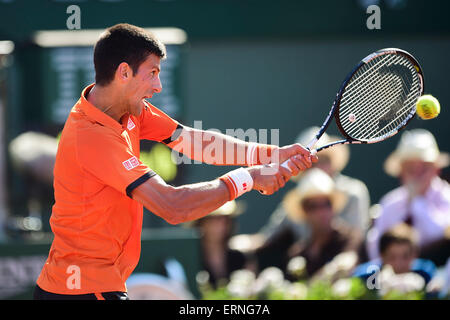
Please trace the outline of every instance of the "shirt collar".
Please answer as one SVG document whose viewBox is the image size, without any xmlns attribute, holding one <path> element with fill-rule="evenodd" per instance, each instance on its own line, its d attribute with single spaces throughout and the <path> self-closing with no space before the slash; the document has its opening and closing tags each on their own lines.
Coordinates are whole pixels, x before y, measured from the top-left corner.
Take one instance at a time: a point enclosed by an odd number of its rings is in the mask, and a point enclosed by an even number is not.
<svg viewBox="0 0 450 320">
<path fill-rule="evenodd" d="M 111 128 L 116 131 L 120 134 L 124 131 L 123 125 L 112 118 L 105 113 L 100 110 L 87 100 L 86 97 L 92 88 L 94 87 L 95 83 L 93 83 L 85 88 L 82 92 L 79 102 L 79 106 L 82 111 L 90 118 L 106 127 Z M 124 119 L 128 120 L 128 115 Z"/>
</svg>

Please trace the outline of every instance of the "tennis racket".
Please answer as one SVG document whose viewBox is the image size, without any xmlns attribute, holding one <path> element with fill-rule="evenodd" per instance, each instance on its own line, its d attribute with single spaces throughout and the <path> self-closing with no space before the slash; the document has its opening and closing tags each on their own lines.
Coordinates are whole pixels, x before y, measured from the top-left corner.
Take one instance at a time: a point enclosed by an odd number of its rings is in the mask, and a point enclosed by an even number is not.
<svg viewBox="0 0 450 320">
<path fill-rule="evenodd" d="M 360 61 L 347 76 L 340 87 L 329 113 L 321 127 L 315 136 L 306 146 L 313 154 L 330 147 L 341 144 L 368 144 L 377 143 L 392 137 L 404 128 L 415 116 L 417 99 L 424 93 L 424 79 L 422 70 L 417 60 L 410 54 L 403 50 L 395 48 L 387 48 L 374 52 Z M 317 149 L 313 149 L 334 118 L 338 128 L 344 139 L 326 144 Z M 281 164 L 289 170 L 288 160 Z"/>
</svg>

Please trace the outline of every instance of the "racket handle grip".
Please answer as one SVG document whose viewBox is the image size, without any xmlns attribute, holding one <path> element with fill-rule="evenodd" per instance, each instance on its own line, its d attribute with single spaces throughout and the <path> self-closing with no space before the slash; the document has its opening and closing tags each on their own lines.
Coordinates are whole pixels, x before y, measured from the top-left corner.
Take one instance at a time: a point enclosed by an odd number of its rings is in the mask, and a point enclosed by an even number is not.
<svg viewBox="0 0 450 320">
<path fill-rule="evenodd" d="M 280 165 L 283 167 L 289 170 L 290 172 L 291 170 L 288 165 L 288 164 L 291 160 L 289 159 L 285 161 Z"/>
<path fill-rule="evenodd" d="M 291 160 L 289 159 L 285 161 L 279 166 L 281 166 L 287 169 L 292 172 L 292 171 L 289 166 L 288 164 Z M 311 152 L 312 155 L 315 155 L 317 152 L 316 148 L 315 150 L 314 148 Z M 261 190 L 258 191 L 262 194 L 266 194 Z"/>
<path fill-rule="evenodd" d="M 285 161 L 279 166 L 281 166 L 289 170 L 290 172 L 291 170 L 288 165 L 289 160 L 290 161 L 289 159 Z M 258 191 L 262 194 L 266 194 L 264 191 L 260 190 Z"/>
<path fill-rule="evenodd" d="M 291 170 L 288 165 L 288 164 L 291 160 L 289 159 L 285 161 L 280 165 L 283 167 L 289 170 L 290 172 Z M 317 151 L 318 150 L 314 149 L 310 152 L 311 154 L 312 155 L 316 155 Z"/>
</svg>

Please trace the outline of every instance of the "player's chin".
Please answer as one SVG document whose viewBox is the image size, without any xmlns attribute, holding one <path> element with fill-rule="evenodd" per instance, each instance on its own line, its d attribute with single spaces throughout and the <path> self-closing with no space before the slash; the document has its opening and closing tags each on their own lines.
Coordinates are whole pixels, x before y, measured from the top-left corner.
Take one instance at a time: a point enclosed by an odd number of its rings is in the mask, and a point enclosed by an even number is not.
<svg viewBox="0 0 450 320">
<path fill-rule="evenodd" d="M 141 115 L 142 111 L 145 107 L 144 99 L 143 99 L 135 105 L 134 108 L 132 108 L 131 112 L 130 112 L 132 116 L 139 117 Z"/>
</svg>

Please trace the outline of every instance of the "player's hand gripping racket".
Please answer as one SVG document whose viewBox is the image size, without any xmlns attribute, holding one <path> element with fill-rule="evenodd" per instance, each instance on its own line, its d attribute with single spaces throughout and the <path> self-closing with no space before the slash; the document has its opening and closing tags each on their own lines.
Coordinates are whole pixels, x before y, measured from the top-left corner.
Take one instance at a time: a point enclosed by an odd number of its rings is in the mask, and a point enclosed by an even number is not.
<svg viewBox="0 0 450 320">
<path fill-rule="evenodd" d="M 340 87 L 328 116 L 314 138 L 306 146 L 313 154 L 327 148 L 340 144 L 361 144 L 376 143 L 387 139 L 393 136 L 406 126 L 416 113 L 416 101 L 424 92 L 424 82 L 422 70 L 417 60 L 410 54 L 404 50 L 393 48 L 387 48 L 373 53 L 361 60 L 347 76 Z M 327 144 L 316 149 L 312 149 L 331 123 L 333 117 L 335 118 L 337 126 L 344 139 Z M 289 169 L 287 160 L 281 165 Z"/>
</svg>

